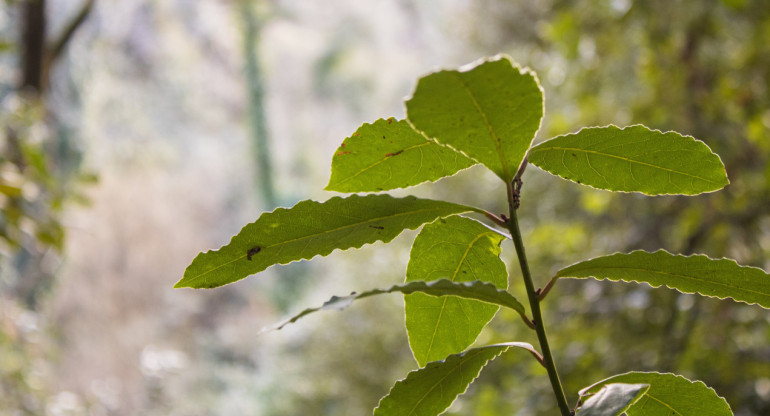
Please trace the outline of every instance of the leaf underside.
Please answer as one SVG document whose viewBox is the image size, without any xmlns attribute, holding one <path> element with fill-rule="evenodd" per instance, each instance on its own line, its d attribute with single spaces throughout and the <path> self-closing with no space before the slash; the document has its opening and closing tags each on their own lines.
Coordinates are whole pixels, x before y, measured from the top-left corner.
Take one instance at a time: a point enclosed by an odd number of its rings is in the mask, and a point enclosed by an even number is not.
<svg viewBox="0 0 770 416">
<path fill-rule="evenodd" d="M 510 182 L 513 178 L 539 128 L 543 113 L 543 94 L 535 74 L 512 64 L 510 58 L 499 56 L 492 60 L 484 61 L 469 70 L 445 70 L 428 75 L 420 79 L 413 95 L 406 103 L 407 118 L 413 126 L 438 142 L 459 150 L 474 160 L 483 164 L 506 182 Z"/>
<path fill-rule="evenodd" d="M 387 396 L 383 397 L 374 411 L 374 416 L 433 416 L 438 415 L 447 409 L 459 395 L 463 394 L 467 388 L 476 378 L 486 363 L 504 352 L 511 347 L 516 347 L 525 349 L 536 355 L 538 354 L 531 345 L 526 343 L 506 343 L 475 348 L 462 353 L 448 356 L 445 360 L 428 363 L 425 367 L 411 372 L 406 378 L 397 382 Z"/>
<path fill-rule="evenodd" d="M 733 259 L 712 259 L 704 255 L 694 255 L 690 256 L 676 255 L 660 250 L 652 253 L 639 250 L 628 254 L 618 253 L 577 263 L 559 271 L 555 277 L 608 279 L 613 281 L 640 282 L 647 283 L 654 287 L 665 286 L 686 293 L 695 293 L 720 299 L 729 298 L 749 304 L 757 304 L 765 308 L 770 308 L 770 275 L 758 268 L 738 265 Z"/>
<path fill-rule="evenodd" d="M 439 219 L 425 226 L 415 240 L 410 255 L 405 281 L 427 281 L 445 277 L 454 282 L 486 281 L 501 289 L 507 288 L 507 272 L 504 264 L 500 259 L 500 243 L 506 237 L 476 221 L 458 216 Z M 494 317 L 500 307 L 488 303 L 451 296 L 438 298 L 418 293 L 405 296 L 405 320 L 410 346 L 418 363 L 422 366 L 431 361 L 440 360 L 451 354 L 459 353 L 472 344 L 489 321 Z"/>
<path fill-rule="evenodd" d="M 614 383 L 612 384 L 606 384 L 596 393 L 590 396 L 580 407 L 577 412 L 577 416 L 615 416 L 620 415 L 641 398 L 649 389 L 649 384 L 636 384 Z"/>
<path fill-rule="evenodd" d="M 379 241 L 388 242 L 407 229 L 414 229 L 437 218 L 474 210 L 473 208 L 441 201 L 420 199 L 413 197 L 397 198 L 387 195 L 351 196 L 344 198 L 336 197 L 323 202 L 303 201 L 290 208 L 279 208 L 272 212 L 263 213 L 256 222 L 247 225 L 225 246 L 217 250 L 199 254 L 185 271 L 184 276 L 174 287 L 212 288 L 233 282 L 264 270 L 273 264 L 285 264 L 319 255 L 324 256 L 337 249 L 359 248 L 363 245 Z"/>
<path fill-rule="evenodd" d="M 524 317 L 525 313 L 523 305 L 507 291 L 499 289 L 490 283 L 478 281 L 457 283 L 446 279 L 442 279 L 428 282 L 424 281 L 414 281 L 384 289 L 375 289 L 353 294 L 346 296 L 334 296 L 320 307 L 306 309 L 279 325 L 275 329 L 280 329 L 312 313 L 324 310 L 340 310 L 349 306 L 353 301 L 377 295 L 397 292 L 409 295 L 418 293 L 428 295 L 432 297 L 458 297 L 487 303 L 496 307 L 501 306 L 514 310 Z"/>
<path fill-rule="evenodd" d="M 364 124 L 350 137 L 346 138 L 336 152 L 332 160 L 332 173 L 326 190 L 342 192 L 375 192 L 407 187 L 453 175 L 461 170 L 472 166 L 475 162 L 448 147 L 437 144 L 412 128 L 407 121 L 391 119 L 386 120 L 380 119 L 371 124 Z"/>
<path fill-rule="evenodd" d="M 693 195 L 721 189 L 729 183 L 724 167 L 718 155 L 714 154 L 706 144 L 689 136 L 684 136 L 674 132 L 662 132 L 639 125 L 622 128 L 614 126 L 585 128 L 576 133 L 556 137 L 534 147 L 529 151 L 528 161 L 546 171 L 566 179 L 596 188 L 614 191 L 637 192 L 649 195 L 676 194 Z"/>
<path fill-rule="evenodd" d="M 617 383 L 632 384 L 649 384 L 649 389 L 625 411 L 628 416 L 669 416 L 673 415 L 682 416 L 732 416 L 733 414 L 727 402 L 712 389 L 700 381 L 691 381 L 681 376 L 668 373 L 644 372 L 632 372 L 625 374 L 614 376 L 599 382 L 581 391 L 581 396 L 588 394 L 595 394 L 605 385 Z"/>
</svg>

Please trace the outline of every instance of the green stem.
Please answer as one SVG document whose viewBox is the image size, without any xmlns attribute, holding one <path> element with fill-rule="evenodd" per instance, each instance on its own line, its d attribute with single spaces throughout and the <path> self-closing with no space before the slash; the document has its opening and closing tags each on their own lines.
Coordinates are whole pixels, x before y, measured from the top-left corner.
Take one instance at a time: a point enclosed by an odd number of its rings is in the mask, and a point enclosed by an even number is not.
<svg viewBox="0 0 770 416">
<path fill-rule="evenodd" d="M 514 196 L 514 189 L 510 183 L 508 186 L 508 197 L 510 217 L 507 223 L 507 227 L 511 234 L 516 250 L 525 285 L 535 327 L 543 358 L 543 363 L 546 369 L 562 416 L 572 416 L 555 364 L 549 345 L 541 312 L 540 305 L 540 300 L 534 286 L 525 253 L 524 246 L 517 218 Z"/>
</svg>

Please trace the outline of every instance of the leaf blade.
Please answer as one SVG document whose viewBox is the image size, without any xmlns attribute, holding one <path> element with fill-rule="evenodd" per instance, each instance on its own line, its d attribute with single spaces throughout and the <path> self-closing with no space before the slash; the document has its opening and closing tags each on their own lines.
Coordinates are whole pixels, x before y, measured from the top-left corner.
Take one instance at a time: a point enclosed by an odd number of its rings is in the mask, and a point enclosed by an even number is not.
<svg viewBox="0 0 770 416">
<path fill-rule="evenodd" d="M 530 344 L 516 342 L 492 345 L 471 349 L 463 353 L 451 355 L 444 360 L 432 362 L 420 369 L 410 372 L 406 378 L 397 382 L 388 394 L 380 400 L 378 407 L 374 409 L 374 416 L 435 416 L 447 409 L 457 397 L 465 392 L 467 388 L 477 377 L 480 372 L 487 363 L 512 347 L 524 348 L 537 356 L 538 354 Z"/>
<path fill-rule="evenodd" d="M 604 127 L 585 128 L 575 133 L 555 137 L 531 148 L 528 158 L 529 162 L 550 173 L 568 180 L 600 189 L 624 192 L 637 192 L 649 195 L 679 194 L 690 195 L 716 191 L 729 184 L 724 167 L 719 157 L 702 141 L 670 131 L 665 133 L 639 125 L 620 128 L 611 125 Z"/>
<path fill-rule="evenodd" d="M 450 148 L 437 144 L 415 130 L 404 120 L 396 120 L 391 118 L 386 120 L 380 119 L 371 124 L 364 124 L 352 135 L 344 140 L 332 159 L 332 173 L 326 190 L 342 192 L 376 192 L 413 186 L 428 181 L 432 182 L 472 166 L 475 162 Z"/>
<path fill-rule="evenodd" d="M 603 385 L 599 391 L 591 395 L 577 411 L 577 416 L 616 416 L 621 414 L 625 411 L 641 398 L 649 389 L 649 384 L 637 384 L 614 383 Z"/>
<path fill-rule="evenodd" d="M 507 272 L 504 264 L 500 259 L 500 244 L 506 237 L 480 223 L 464 217 L 452 216 L 426 225 L 415 239 L 407 268 L 406 282 L 433 280 L 437 278 L 449 278 L 452 282 L 486 281 L 501 289 L 507 289 Z M 410 346 L 419 365 L 423 366 L 429 362 L 439 360 L 464 350 L 474 342 L 482 330 L 498 311 L 498 306 L 471 299 L 463 299 L 454 296 L 438 298 L 419 293 L 405 296 L 406 327 Z"/>
<path fill-rule="evenodd" d="M 556 278 L 589 278 L 630 281 L 647 283 L 654 287 L 664 285 L 684 293 L 695 293 L 720 299 L 729 298 L 749 304 L 757 304 L 765 308 L 770 308 L 770 275 L 758 268 L 738 265 L 733 259 L 712 259 L 704 255 L 694 255 L 690 256 L 676 255 L 660 250 L 652 253 L 640 250 L 626 254 L 620 253 L 599 257 L 574 264 L 557 272 Z"/>
<path fill-rule="evenodd" d="M 363 245 L 379 241 L 388 242 L 406 229 L 414 229 L 439 217 L 476 210 L 473 208 L 446 202 L 409 197 L 397 198 L 387 195 L 353 195 L 345 198 L 335 197 L 323 202 L 303 201 L 290 208 L 279 208 L 272 212 L 262 214 L 258 220 L 245 226 L 229 243 L 218 250 L 199 254 L 187 268 L 182 279 L 174 287 L 212 288 L 233 282 L 261 271 L 274 264 L 286 264 L 291 262 L 330 254 L 335 249 L 359 248 Z"/>
<path fill-rule="evenodd" d="M 524 306 L 507 291 L 498 289 L 492 284 L 479 281 L 456 283 L 446 279 L 441 279 L 429 282 L 423 281 L 415 281 L 399 285 L 394 285 L 386 289 L 374 289 L 345 296 L 334 296 L 320 307 L 308 308 L 295 315 L 277 326 L 276 329 L 281 329 L 287 325 L 295 322 L 305 316 L 319 311 L 333 309 L 338 310 L 346 307 L 356 300 L 387 293 L 400 293 L 407 294 L 422 293 L 433 297 L 454 296 L 480 301 L 514 310 L 526 319 Z"/>
<path fill-rule="evenodd" d="M 500 55 L 490 60 L 482 61 L 473 67 L 435 72 L 420 79 L 413 95 L 406 103 L 407 119 L 413 126 L 438 142 L 459 150 L 474 160 L 483 164 L 505 181 L 510 183 L 540 127 L 543 114 L 543 94 L 535 73 L 514 65 L 508 57 Z"/>
<path fill-rule="evenodd" d="M 629 407 L 626 412 L 629 416 L 663 416 L 674 415 L 687 416 L 691 415 L 708 416 L 728 416 L 733 414 L 728 403 L 711 388 L 700 381 L 692 381 L 681 376 L 668 373 L 644 372 L 630 372 L 605 379 L 581 391 L 581 395 L 595 393 L 605 385 L 615 383 L 638 384 L 649 384 L 649 390 L 637 401 Z"/>
</svg>

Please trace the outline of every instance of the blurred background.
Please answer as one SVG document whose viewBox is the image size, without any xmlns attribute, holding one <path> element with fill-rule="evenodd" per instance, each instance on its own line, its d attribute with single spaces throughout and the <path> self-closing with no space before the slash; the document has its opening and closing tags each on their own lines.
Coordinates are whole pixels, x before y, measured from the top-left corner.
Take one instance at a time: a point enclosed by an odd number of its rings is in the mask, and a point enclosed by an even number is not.
<svg viewBox="0 0 770 416">
<path fill-rule="evenodd" d="M 441 67 L 453 67 L 502 52 L 538 73 L 546 95 L 546 115 L 537 141 L 592 125 L 642 123 L 660 130 L 676 130 L 702 139 L 722 157 L 732 182 L 724 191 L 696 197 L 645 197 L 585 189 L 530 168 L 524 176 L 522 226 L 536 281 L 541 287 L 556 269 L 590 256 L 640 248 L 733 257 L 741 263 L 770 269 L 770 10 L 765 0 L 602 0 L 521 2 L 498 0 L 337 0 L 330 2 L 247 0 L 3 0 L 0 7 L 0 415 L 367 415 L 394 382 L 416 367 L 405 336 L 402 298 L 394 294 L 356 303 L 344 313 L 318 313 L 282 330 L 263 333 L 261 329 L 333 295 L 402 282 L 413 231 L 393 242 L 281 267 L 215 290 L 172 290 L 197 252 L 218 248 L 261 212 L 309 198 L 325 201 L 332 153 L 360 124 L 382 117 L 404 117 L 403 98 L 410 95 L 418 77 Z M 704 381 L 727 399 L 737 415 L 770 415 L 770 313 L 762 308 L 635 285 L 588 281 L 560 281 L 544 304 L 553 349 L 572 404 L 580 388 L 614 374 L 633 370 L 670 371 Z M 488 365 L 478 381 L 447 412 L 453 415 L 550 415 L 555 408 L 547 377 L 528 355 L 510 352 Z M 410 189 L 408 193 L 471 203 L 504 213 L 505 192 L 494 176 L 474 167 L 458 176 Z M 477 343 L 537 340 L 506 310 L 482 334 Z M 503 243 L 514 293 L 521 285 L 511 244 Z"/>
</svg>

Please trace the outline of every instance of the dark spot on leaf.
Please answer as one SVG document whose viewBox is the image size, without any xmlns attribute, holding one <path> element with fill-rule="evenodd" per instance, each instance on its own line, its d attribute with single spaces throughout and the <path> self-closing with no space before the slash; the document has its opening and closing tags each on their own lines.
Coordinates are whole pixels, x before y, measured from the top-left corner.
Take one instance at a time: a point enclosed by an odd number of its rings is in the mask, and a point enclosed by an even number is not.
<svg viewBox="0 0 770 416">
<path fill-rule="evenodd" d="M 346 146 L 346 143 L 344 142 L 342 143 L 341 143 L 340 147 L 343 148 L 347 147 Z"/>
<path fill-rule="evenodd" d="M 403 149 L 396 152 L 392 153 L 390 153 L 386 154 L 385 157 L 390 157 L 395 156 L 400 154 L 404 151 Z"/>
<path fill-rule="evenodd" d="M 348 151 L 340 151 L 336 153 L 336 156 L 340 156 L 342 155 L 349 154 L 352 152 Z"/>
<path fill-rule="evenodd" d="M 383 134 L 382 139 L 386 139 L 386 138 Z"/>
<path fill-rule="evenodd" d="M 576 154 L 575 153 L 571 153 L 572 156 L 575 157 L 576 157 Z"/>
<path fill-rule="evenodd" d="M 382 230 L 385 228 L 382 226 L 369 225 L 370 229 L 371 228 Z"/>
<path fill-rule="evenodd" d="M 581 181 L 579 180 L 576 181 L 578 182 L 576 183 L 581 184 Z"/>
<path fill-rule="evenodd" d="M 391 117 L 392 118 L 390 118 L 387 120 L 388 124 L 392 124 L 395 120 L 395 119 Z"/>
<path fill-rule="evenodd" d="M 351 135 L 355 137 L 361 136 L 360 135 L 360 133 L 358 132 L 356 132 Z"/>
<path fill-rule="evenodd" d="M 251 261 L 253 256 L 260 252 L 262 247 L 256 246 L 247 251 L 247 260 Z"/>
</svg>

